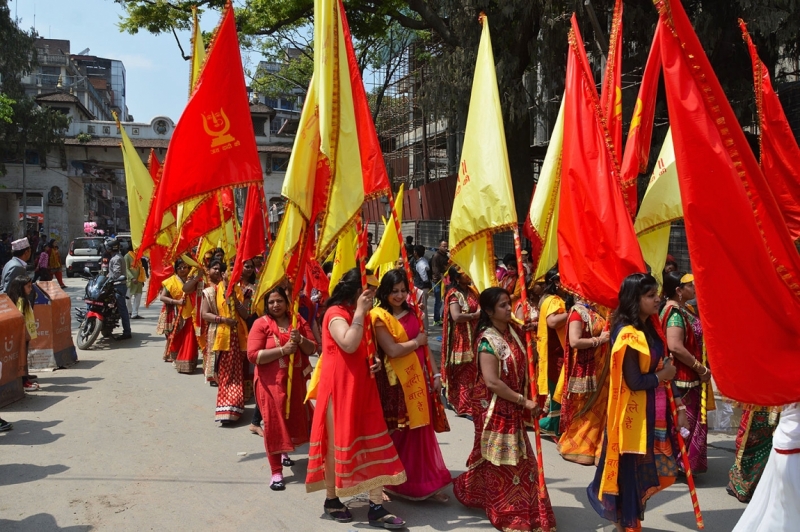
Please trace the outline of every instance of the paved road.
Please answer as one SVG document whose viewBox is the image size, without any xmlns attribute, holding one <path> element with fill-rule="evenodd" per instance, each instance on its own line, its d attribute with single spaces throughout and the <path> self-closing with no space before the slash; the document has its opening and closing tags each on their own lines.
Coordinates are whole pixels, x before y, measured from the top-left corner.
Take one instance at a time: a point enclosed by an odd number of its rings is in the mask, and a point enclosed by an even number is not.
<svg viewBox="0 0 800 532">
<path fill-rule="evenodd" d="M 154 306 L 142 313 L 147 319 L 133 322 L 134 339 L 123 343 L 102 343 L 89 351 L 79 351 L 78 365 L 51 373 L 38 372 L 42 389 L 3 409 L 0 416 L 14 423 L 14 430 L 0 434 L 0 531 L 174 530 L 261 530 L 334 531 L 367 530 L 365 497 L 352 501 L 356 520 L 347 526 L 321 519 L 323 493 L 306 494 L 304 484 L 306 460 L 301 451 L 293 455 L 298 464 L 286 472 L 287 491 L 274 493 L 268 489 L 270 474 L 262 441 L 246 429 L 253 407 L 249 404 L 245 419 L 237 426 L 223 429 L 213 422 L 216 389 L 204 385 L 202 375 L 181 375 L 160 359 L 165 341 L 154 332 L 158 309 Z M 590 531 L 611 529 L 588 506 L 585 490 L 595 469 L 567 463 L 557 455 L 553 442 L 544 442 L 545 471 L 559 531 Z M 724 492 L 728 469 L 733 460 L 733 435 L 713 433 L 709 455 L 709 472 L 696 480 L 707 531 L 730 531 L 745 507 Z M 482 512 L 466 508 L 453 499 L 448 504 L 395 502 L 389 507 L 408 521 L 411 531 L 491 530 Z M 678 484 L 652 499 L 644 522 L 647 531 L 693 531 L 694 518 L 686 484 Z M 452 432 L 439 436 L 445 460 L 454 475 L 461 473 L 472 444 L 473 424 L 463 419 L 451 418 Z M 77 301 L 84 288 L 81 279 L 67 280 L 68 292 Z"/>
</svg>

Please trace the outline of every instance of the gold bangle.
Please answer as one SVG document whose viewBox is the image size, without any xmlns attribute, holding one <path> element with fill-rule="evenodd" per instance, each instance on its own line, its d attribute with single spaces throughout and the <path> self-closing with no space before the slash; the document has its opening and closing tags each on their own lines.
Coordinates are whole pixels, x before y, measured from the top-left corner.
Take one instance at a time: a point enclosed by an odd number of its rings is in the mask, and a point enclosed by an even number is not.
<svg viewBox="0 0 800 532">
<path fill-rule="evenodd" d="M 524 396 L 520 393 L 516 402 L 518 406 L 519 405 L 523 405 L 525 400 Z"/>
</svg>

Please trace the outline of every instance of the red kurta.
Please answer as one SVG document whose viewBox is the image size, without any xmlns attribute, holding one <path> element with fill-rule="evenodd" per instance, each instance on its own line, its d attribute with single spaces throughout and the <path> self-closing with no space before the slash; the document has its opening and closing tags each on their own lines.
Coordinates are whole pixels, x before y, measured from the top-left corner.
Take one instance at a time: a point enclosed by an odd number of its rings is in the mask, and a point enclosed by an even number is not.
<svg viewBox="0 0 800 532">
<path fill-rule="evenodd" d="M 323 365 L 319 383 L 316 407 L 313 418 L 306 486 L 307 492 L 317 491 L 324 488 L 324 472 L 327 455 L 328 439 L 326 416 L 329 401 L 333 401 L 332 407 L 335 450 L 335 484 L 337 496 L 351 496 L 385 485 L 397 485 L 406 481 L 406 475 L 388 432 L 375 382 L 370 373 L 366 341 L 362 340 L 357 350 L 351 354 L 344 352 L 333 339 L 329 330 L 329 323 L 336 318 L 343 318 L 349 325 L 353 319 L 353 310 L 340 306 L 333 306 L 327 310 L 323 319 L 322 341 L 323 353 Z"/>
<path fill-rule="evenodd" d="M 277 324 L 269 315 L 265 315 L 254 322 L 248 337 L 247 355 L 250 362 L 256 365 L 254 382 L 255 396 L 264 421 L 264 443 L 267 454 L 278 454 L 293 451 L 296 446 L 309 442 L 310 422 L 313 412 L 311 405 L 304 405 L 307 378 L 310 373 L 310 364 L 307 356 L 297 349 L 292 370 L 292 390 L 290 400 L 289 419 L 285 418 L 289 372 L 290 355 L 286 355 L 276 360 L 263 364 L 255 364 L 260 349 L 271 349 L 289 342 L 289 331 L 280 329 Z M 301 336 L 314 340 L 311 330 L 306 321 L 299 317 L 298 326 Z"/>
</svg>

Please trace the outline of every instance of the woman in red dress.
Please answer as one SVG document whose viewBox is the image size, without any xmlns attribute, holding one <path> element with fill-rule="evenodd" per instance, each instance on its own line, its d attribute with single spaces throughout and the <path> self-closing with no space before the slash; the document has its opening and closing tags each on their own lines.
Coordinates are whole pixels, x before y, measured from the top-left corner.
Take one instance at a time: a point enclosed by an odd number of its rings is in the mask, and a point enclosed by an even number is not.
<svg viewBox="0 0 800 532">
<path fill-rule="evenodd" d="M 256 366 L 254 385 L 257 404 L 264 422 L 264 443 L 272 473 L 271 490 L 278 491 L 285 490 L 282 468 L 293 464 L 286 453 L 309 441 L 311 412 L 304 402 L 306 391 L 306 378 L 310 373 L 309 355 L 317 349 L 310 328 L 305 320 L 299 316 L 297 328 L 292 329 L 288 295 L 282 287 L 277 287 L 266 294 L 266 314 L 255 321 L 248 337 L 248 360 Z M 286 402 L 290 402 L 288 420 L 286 414 Z M 290 397 L 287 392 L 291 382 Z"/>
<path fill-rule="evenodd" d="M 441 385 L 440 374 L 429 375 L 425 369 L 433 367 L 426 358 L 427 335 L 421 331 L 419 321 L 407 302 L 409 287 L 404 270 L 394 269 L 385 274 L 376 293 L 379 306 L 370 310 L 370 318 L 373 323 L 383 367 L 375 376 L 383 408 L 384 416 L 397 452 L 406 470 L 407 482 L 384 491 L 412 500 L 428 499 L 445 503 L 449 498 L 442 490 L 451 483 L 452 477 L 444 462 L 431 419 L 435 400 L 439 400 Z"/>
<path fill-rule="evenodd" d="M 323 351 L 320 361 L 323 365 L 317 389 L 317 399 L 312 426 L 306 487 L 308 492 L 326 489 L 325 514 L 338 522 L 349 522 L 353 520 L 350 511 L 340 500 L 339 496 L 352 496 L 368 491 L 370 503 L 368 517 L 370 525 L 391 529 L 404 528 L 406 522 L 387 511 L 383 506 L 382 486 L 400 485 L 406 481 L 406 474 L 388 433 L 375 381 L 371 375 L 382 367 L 378 358 L 370 367 L 368 343 L 369 332 L 365 333 L 365 326 L 375 293 L 373 289 L 362 287 L 359 269 L 352 269 L 345 274 L 333 290 L 323 320 L 322 341 Z"/>
<path fill-rule="evenodd" d="M 478 326 L 477 351 L 480 371 L 473 389 L 473 412 L 475 428 L 474 446 L 467 462 L 468 470 L 454 480 L 454 492 L 457 499 L 466 506 L 484 509 L 492 525 L 501 531 L 555 531 L 555 518 L 545 486 L 540 486 L 546 498 L 540 498 L 537 461 L 527 434 L 525 425 L 531 423 L 539 411 L 538 404 L 531 398 L 527 370 L 528 362 L 522 334 L 512 324 L 512 311 L 509 292 L 501 288 L 493 286 L 480 294 L 481 317 Z"/>
<path fill-rule="evenodd" d="M 447 401 L 458 416 L 466 417 L 471 415 L 471 390 L 478 372 L 474 352 L 474 332 L 479 313 L 478 295 L 472 286 L 469 277 L 454 265 L 449 271 L 451 284 L 445 296 L 446 310 L 442 335 L 443 383 L 447 391 Z"/>
</svg>

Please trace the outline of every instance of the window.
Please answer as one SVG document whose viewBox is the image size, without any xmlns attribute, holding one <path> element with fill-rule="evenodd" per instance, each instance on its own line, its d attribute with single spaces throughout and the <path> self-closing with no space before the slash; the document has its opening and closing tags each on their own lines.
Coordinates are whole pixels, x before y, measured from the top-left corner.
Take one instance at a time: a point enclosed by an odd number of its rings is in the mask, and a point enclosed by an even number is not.
<svg viewBox="0 0 800 532">
<path fill-rule="evenodd" d="M 273 164 L 271 165 L 272 171 L 285 172 L 288 166 L 289 158 L 287 157 L 272 155 L 271 159 Z"/>
<path fill-rule="evenodd" d="M 270 107 L 274 109 L 278 108 L 278 100 L 275 98 L 265 98 L 265 104 Z"/>
<path fill-rule="evenodd" d="M 285 119 L 277 118 L 275 118 L 271 120 L 270 125 L 270 131 L 273 135 L 278 133 L 278 132 L 283 125 L 285 121 Z"/>
<path fill-rule="evenodd" d="M 262 137 L 266 136 L 265 130 L 266 118 L 253 116 L 252 120 L 254 132 L 256 137 Z"/>
</svg>

